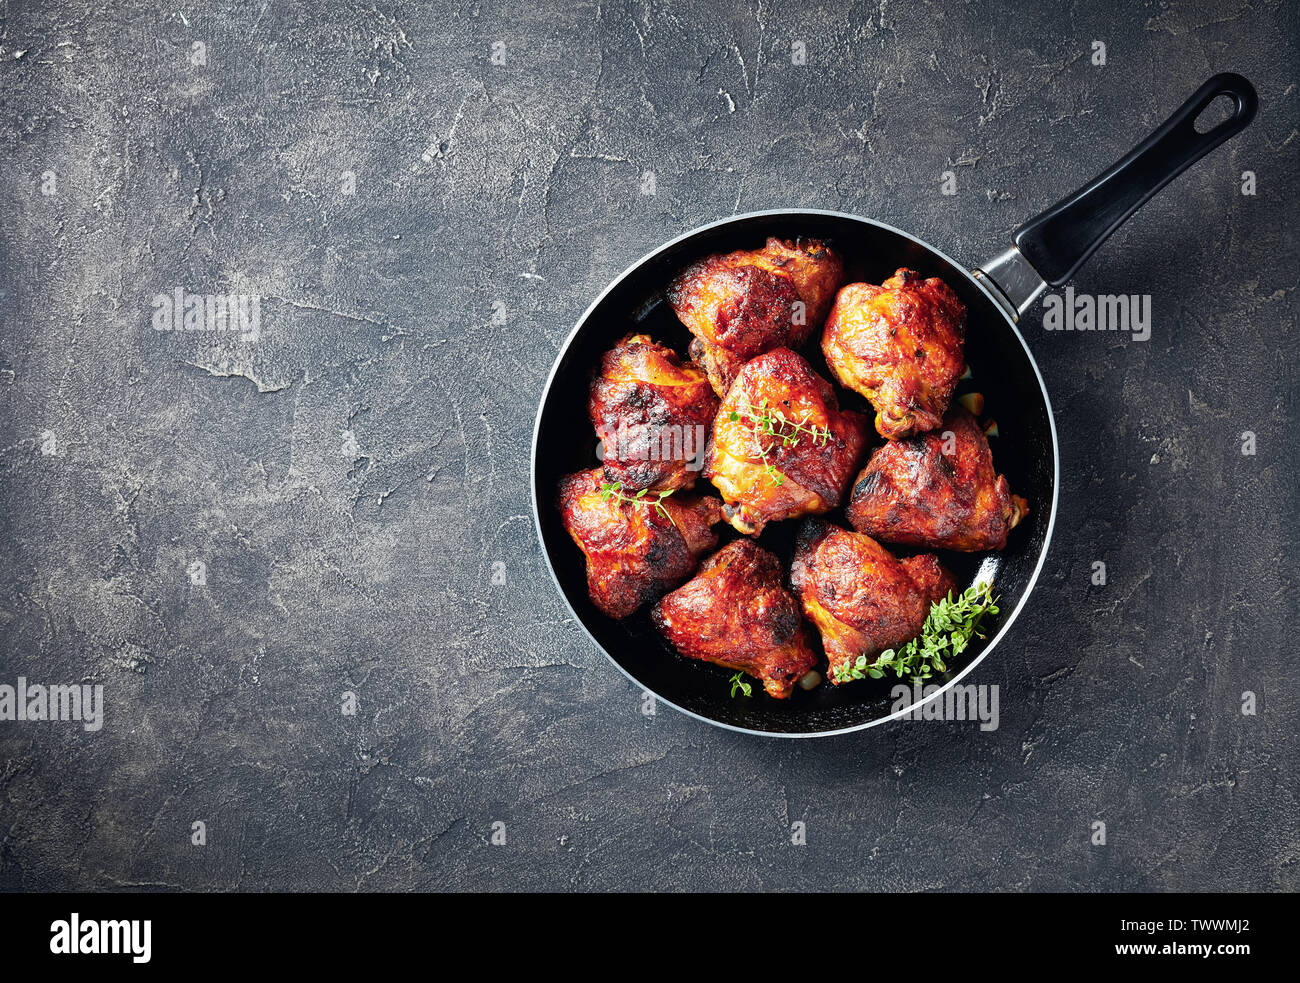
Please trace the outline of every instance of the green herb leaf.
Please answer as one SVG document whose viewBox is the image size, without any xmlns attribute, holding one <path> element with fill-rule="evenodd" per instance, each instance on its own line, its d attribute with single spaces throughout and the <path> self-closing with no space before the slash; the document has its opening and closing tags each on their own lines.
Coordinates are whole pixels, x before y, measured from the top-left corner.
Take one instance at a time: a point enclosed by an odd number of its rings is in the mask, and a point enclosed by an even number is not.
<svg viewBox="0 0 1300 983">
<path fill-rule="evenodd" d="M 744 680 L 744 672 L 738 671 L 729 680 L 731 687 L 730 696 L 734 699 L 738 691 L 746 697 L 752 697 L 752 685 Z"/>
<path fill-rule="evenodd" d="M 647 488 L 640 490 L 633 496 L 623 495 L 621 489 L 622 483 L 602 484 L 600 494 L 603 501 L 615 500 L 616 504 L 629 504 L 635 506 L 652 506 L 659 514 L 668 519 L 673 526 L 680 531 L 671 515 L 663 505 L 663 501 L 671 495 L 675 489 L 657 492 L 657 497 L 653 500 L 645 498 L 648 492 Z"/>
<path fill-rule="evenodd" d="M 954 601 L 951 591 L 947 598 L 934 602 L 923 626 L 921 634 L 898 650 L 885 650 L 870 664 L 864 654 L 833 668 L 833 679 L 840 683 L 867 678 L 880 679 L 891 669 L 899 679 L 905 676 L 922 681 L 931 678 L 934 672 L 946 672 L 948 662 L 963 653 L 972 639 L 986 637 L 980 630 L 981 620 L 987 615 L 996 615 L 998 611 L 990 582 L 982 582 L 969 588 Z"/>
<path fill-rule="evenodd" d="M 785 476 L 769 459 L 769 455 L 778 444 L 767 444 L 765 437 L 775 438 L 781 448 L 797 447 L 804 434 L 809 435 L 816 446 L 823 446 L 830 440 L 830 427 L 808 426 L 812 411 L 805 412 L 802 418 L 796 421 L 789 418 L 780 410 L 769 407 L 768 400 L 764 398 L 756 408 L 749 401 L 747 395 L 741 393 L 739 408 L 728 415 L 732 422 L 745 418 L 749 419 L 758 454 L 764 465 L 766 474 L 775 486 L 780 487 L 784 482 Z M 790 405 L 787 399 L 783 405 Z"/>
</svg>

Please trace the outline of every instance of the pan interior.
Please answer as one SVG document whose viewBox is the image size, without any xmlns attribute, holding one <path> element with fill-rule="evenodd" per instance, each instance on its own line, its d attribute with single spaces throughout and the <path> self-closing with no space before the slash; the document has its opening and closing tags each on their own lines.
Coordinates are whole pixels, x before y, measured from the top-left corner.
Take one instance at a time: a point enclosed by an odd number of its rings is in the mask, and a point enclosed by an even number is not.
<svg viewBox="0 0 1300 983">
<path fill-rule="evenodd" d="M 788 701 L 772 700 L 756 684 L 753 698 L 730 698 L 729 670 L 682 657 L 650 626 L 647 608 L 620 622 L 597 611 L 587 595 L 584 557 L 563 528 L 555 501 L 558 480 L 568 473 L 597 466 L 596 437 L 586 411 L 589 378 L 603 353 L 632 331 L 644 332 L 675 349 L 685 359 L 690 336 L 662 295 L 665 284 L 685 265 L 712 252 L 761 247 L 768 235 L 827 239 L 845 257 L 847 281 L 881 282 L 903 266 L 942 279 L 956 291 L 968 308 L 966 357 L 974 375 L 957 392 L 978 391 L 986 397 L 985 415 L 997 419 L 1001 436 L 991 439 L 995 467 L 1030 504 L 1030 514 L 1012 533 L 1002 553 L 968 554 L 940 551 L 940 558 L 965 588 L 981 567 L 992 573 L 1001 613 L 986 624 L 992 640 L 1031 586 L 1048 537 L 1055 487 L 1056 451 L 1047 401 L 1034 367 L 1010 323 L 960 266 L 899 231 L 854 217 L 822 213 L 784 212 L 742 217 L 704 228 L 657 251 L 621 277 L 579 323 L 557 362 L 540 410 L 534 449 L 534 490 L 541 541 L 556 580 L 574 613 L 603 650 L 637 682 L 663 700 L 713 722 L 740 729 L 778 735 L 808 735 L 865 727 L 892 714 L 894 677 L 833 687 L 827 681 L 810 693 L 797 689 Z M 771 523 L 758 541 L 777 554 L 788 571 L 797 521 Z M 976 641 L 937 683 L 949 681 L 983 656 L 989 641 Z M 818 330 L 801 352 L 820 375 L 834 382 L 820 351 Z M 866 400 L 836 384 L 842 406 L 875 415 Z M 724 525 L 718 527 L 722 545 L 739 535 Z M 848 529 L 841 507 L 825 518 Z M 701 478 L 696 490 L 713 491 Z"/>
</svg>

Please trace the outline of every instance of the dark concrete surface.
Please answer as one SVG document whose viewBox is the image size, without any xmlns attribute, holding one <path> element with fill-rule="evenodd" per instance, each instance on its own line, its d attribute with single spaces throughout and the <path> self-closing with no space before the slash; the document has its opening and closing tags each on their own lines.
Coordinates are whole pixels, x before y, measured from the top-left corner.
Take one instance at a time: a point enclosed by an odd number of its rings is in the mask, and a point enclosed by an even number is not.
<svg viewBox="0 0 1300 983">
<path fill-rule="evenodd" d="M 93 734 L 74 722 L 0 722 L 0 889 L 1295 889 L 1300 882 L 1297 815 L 1296 570 L 1297 6 L 1279 2 L 746 4 L 421 5 L 406 3 L 7 3 L 0 4 L 0 502 L 0 680 L 103 685 L 105 725 Z M 614 275 L 667 237 L 730 213 L 787 205 L 842 209 L 901 225 L 973 265 L 1004 247 L 1011 229 L 1131 147 L 1215 70 L 1240 70 L 1258 86 L 1263 110 L 1249 130 L 1165 189 L 1073 281 L 1080 292 L 1152 294 L 1153 338 L 1045 333 L 1036 311 L 1024 323 L 1054 403 L 1063 456 L 1060 509 L 1053 547 L 1029 607 L 974 681 L 1000 685 L 1001 728 L 904 722 L 814 744 L 723 733 L 662 706 L 655 716 L 569 617 L 538 552 L 528 498 L 528 452 L 536 404 L 554 356 L 577 315 Z M 260 296 L 260 336 L 153 330 L 153 297 L 176 290 Z M 793 823 L 806 822 L 807 846 L 791 845 Z M 956 174 L 957 195 L 940 194 L 943 171 Z M 1092 41 L 1106 42 L 1106 65 L 1092 65 Z"/>
</svg>

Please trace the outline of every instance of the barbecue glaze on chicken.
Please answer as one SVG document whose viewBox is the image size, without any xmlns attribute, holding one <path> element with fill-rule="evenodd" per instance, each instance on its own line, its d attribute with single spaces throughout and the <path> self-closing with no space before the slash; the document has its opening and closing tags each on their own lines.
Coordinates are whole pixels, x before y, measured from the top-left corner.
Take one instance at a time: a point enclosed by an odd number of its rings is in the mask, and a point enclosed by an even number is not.
<svg viewBox="0 0 1300 983">
<path fill-rule="evenodd" d="M 718 409 L 704 471 L 723 496 L 725 518 L 741 533 L 757 536 L 768 522 L 830 511 L 841 503 L 851 477 L 865 450 L 868 425 L 864 415 L 840 409 L 831 385 L 815 373 L 800 355 L 782 347 L 745 363 Z"/>
<path fill-rule="evenodd" d="M 667 296 L 678 317 L 694 335 L 689 354 L 706 372 L 716 394 L 723 396 L 743 363 L 777 347 L 799 348 L 824 322 L 844 275 L 842 258 L 821 240 L 799 238 L 794 240 L 771 237 L 763 248 L 711 255 L 686 268 L 668 285 Z"/>
<path fill-rule="evenodd" d="M 666 490 L 692 487 L 703 461 L 708 432 L 719 404 L 703 372 L 689 364 L 683 365 L 674 350 L 652 341 L 648 335 L 639 334 L 628 337 L 602 356 L 600 372 L 592 381 L 588 407 L 591 420 L 602 443 L 605 480 L 620 483 L 624 492 L 633 493 L 642 489 Z"/>
<path fill-rule="evenodd" d="M 796 599 L 782 587 L 782 569 L 778 557 L 747 539 L 735 540 L 705 560 L 695 577 L 662 599 L 651 611 L 651 620 L 683 656 L 742 671 L 760 680 L 768 694 L 776 699 L 788 698 L 795 683 L 817 663 Z"/>
<path fill-rule="evenodd" d="M 881 285 L 852 283 L 840 290 L 822 333 L 822 349 L 828 364 L 839 383 L 865 396 L 876 409 L 875 427 L 883 437 L 896 439 L 933 429 L 940 423 L 964 366 L 965 307 L 951 288 L 937 278 L 922 279 L 915 271 L 901 268 Z"/>
<path fill-rule="evenodd" d="M 657 491 L 630 502 L 610 490 L 600 467 L 570 475 L 560 481 L 559 502 L 564 526 L 586 557 L 589 596 L 598 609 L 613 618 L 624 618 L 690 577 L 703 553 L 716 547 L 718 539 L 712 527 L 721 520 L 720 503 L 714 498 L 681 493 L 660 499 Z"/>
<path fill-rule="evenodd" d="M 883 651 L 900 647 L 920 634 L 932 603 L 946 596 L 956 586 L 953 578 L 934 555 L 926 554 L 899 560 L 869 536 L 841 529 L 822 520 L 808 519 L 800 529 L 790 575 L 791 584 L 800 599 L 803 613 L 820 632 L 834 683 L 837 668 L 865 654 L 870 660 Z"/>
<path fill-rule="evenodd" d="M 938 429 L 906 439 L 890 442 L 877 449 L 856 479 L 846 516 L 855 529 L 884 542 L 970 552 L 1003 549 L 1009 532 L 1030 511 L 1025 498 L 1011 494 L 1006 478 L 995 473 L 989 442 L 974 417 L 959 405 L 949 410 Z"/>
</svg>

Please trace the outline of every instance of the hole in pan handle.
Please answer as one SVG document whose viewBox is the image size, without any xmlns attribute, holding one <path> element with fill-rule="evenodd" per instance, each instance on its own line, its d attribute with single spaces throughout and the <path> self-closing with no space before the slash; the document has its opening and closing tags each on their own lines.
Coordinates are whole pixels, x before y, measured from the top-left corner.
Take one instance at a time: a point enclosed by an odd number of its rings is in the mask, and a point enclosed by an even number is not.
<svg viewBox="0 0 1300 983">
<path fill-rule="evenodd" d="M 1063 284 L 1128 217 L 1189 166 L 1244 129 L 1253 120 L 1258 108 L 1258 98 L 1252 83 L 1236 73 L 1221 73 L 1208 80 L 1163 124 L 1132 151 L 1073 194 L 1019 227 L 1013 236 L 1017 249 L 1043 280 L 1054 287 Z M 1195 121 L 1216 98 L 1227 96 L 1233 104 L 1231 115 L 1204 133 L 1196 131 Z"/>
</svg>

